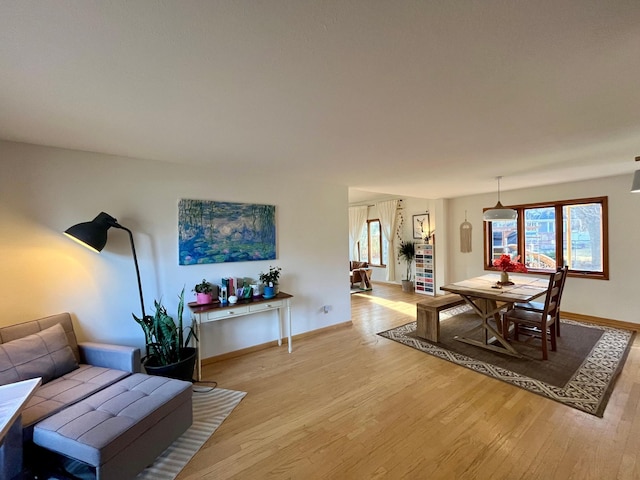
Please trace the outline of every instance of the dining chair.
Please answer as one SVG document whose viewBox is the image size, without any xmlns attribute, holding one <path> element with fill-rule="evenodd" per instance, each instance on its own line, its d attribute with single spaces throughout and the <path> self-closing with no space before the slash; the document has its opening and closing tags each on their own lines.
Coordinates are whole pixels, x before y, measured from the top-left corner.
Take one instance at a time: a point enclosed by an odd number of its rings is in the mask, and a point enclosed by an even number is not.
<svg viewBox="0 0 640 480">
<path fill-rule="evenodd" d="M 558 337 L 561 336 L 560 308 L 560 301 L 562 297 L 567 276 L 568 266 L 558 267 L 557 271 L 565 270 L 561 285 L 560 286 L 560 290 L 558 302 L 558 306 L 556 312 L 556 334 Z M 517 303 L 513 304 L 512 308 L 516 309 L 520 309 L 538 312 L 542 313 L 544 306 L 544 302 L 528 302 L 524 303 Z"/>
<path fill-rule="evenodd" d="M 565 268 L 550 275 L 549 285 L 542 311 L 527 310 L 523 309 L 510 309 L 504 312 L 502 319 L 504 338 L 509 338 L 511 324 L 513 324 L 513 339 L 515 342 L 527 344 L 535 339 L 539 339 L 542 352 L 542 360 L 548 360 L 548 343 L 550 342 L 552 351 L 556 351 L 557 347 L 556 342 L 557 313 L 559 306 L 561 285 L 566 275 L 567 269 Z M 519 342 L 519 334 L 527 335 L 528 339 L 523 342 Z"/>
</svg>

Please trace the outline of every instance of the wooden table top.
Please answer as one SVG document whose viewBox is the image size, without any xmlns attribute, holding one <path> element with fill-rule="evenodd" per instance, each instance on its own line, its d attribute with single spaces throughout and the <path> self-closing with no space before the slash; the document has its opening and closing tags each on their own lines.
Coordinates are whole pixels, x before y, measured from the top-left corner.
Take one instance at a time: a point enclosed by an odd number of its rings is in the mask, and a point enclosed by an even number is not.
<svg viewBox="0 0 640 480">
<path fill-rule="evenodd" d="M 546 293 L 549 282 L 549 278 L 539 278 L 527 276 L 512 275 L 508 276 L 515 285 L 503 286 L 498 285 L 501 276 L 497 274 L 487 274 L 481 276 L 445 285 L 440 287 L 441 290 L 468 296 L 510 303 L 521 302 L 528 302 Z"/>
</svg>

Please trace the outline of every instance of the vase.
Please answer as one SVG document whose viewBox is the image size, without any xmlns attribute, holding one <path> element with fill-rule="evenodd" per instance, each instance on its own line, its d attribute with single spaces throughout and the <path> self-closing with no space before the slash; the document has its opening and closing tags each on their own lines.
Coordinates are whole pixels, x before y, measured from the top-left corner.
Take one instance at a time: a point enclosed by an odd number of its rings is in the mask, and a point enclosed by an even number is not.
<svg viewBox="0 0 640 480">
<path fill-rule="evenodd" d="M 209 293 L 196 293 L 196 300 L 197 304 L 207 304 L 212 302 L 212 295 Z"/>
<path fill-rule="evenodd" d="M 271 298 L 275 296 L 275 289 L 274 287 L 266 286 L 264 288 L 264 298 Z"/>
<path fill-rule="evenodd" d="M 509 276 L 508 272 L 504 271 L 501 272 L 500 283 L 505 284 L 509 283 Z"/>
</svg>

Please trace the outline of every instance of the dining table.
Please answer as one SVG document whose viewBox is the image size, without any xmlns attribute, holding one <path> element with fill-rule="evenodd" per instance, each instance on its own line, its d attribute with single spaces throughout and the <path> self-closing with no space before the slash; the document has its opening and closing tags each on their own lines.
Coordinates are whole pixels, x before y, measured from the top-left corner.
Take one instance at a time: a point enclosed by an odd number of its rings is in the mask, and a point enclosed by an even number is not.
<svg viewBox="0 0 640 480">
<path fill-rule="evenodd" d="M 505 310 L 512 308 L 514 303 L 526 303 L 546 294 L 550 279 L 521 275 L 509 275 L 509 285 L 500 283 L 500 274 L 486 274 L 481 276 L 468 279 L 441 286 L 441 290 L 460 295 L 479 317 L 483 335 L 483 341 L 462 336 L 455 336 L 456 340 L 490 350 L 518 357 L 522 356 L 507 339 L 507 332 L 503 332 L 501 313 Z"/>
</svg>

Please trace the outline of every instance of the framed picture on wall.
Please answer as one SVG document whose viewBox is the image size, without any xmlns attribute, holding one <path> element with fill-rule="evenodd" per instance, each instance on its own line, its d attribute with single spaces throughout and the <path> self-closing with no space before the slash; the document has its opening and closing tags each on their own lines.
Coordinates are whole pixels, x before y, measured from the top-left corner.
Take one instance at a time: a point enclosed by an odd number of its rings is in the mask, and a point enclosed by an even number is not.
<svg viewBox="0 0 640 480">
<path fill-rule="evenodd" d="M 429 212 L 426 213 L 412 216 L 413 220 L 413 239 L 423 239 L 430 236 L 430 231 Z"/>
<path fill-rule="evenodd" d="M 190 199 L 180 199 L 178 207 L 178 231 L 179 265 L 194 265 L 216 263 L 271 260 L 276 258 L 276 206 L 270 205 L 225 202 Z"/>
</svg>

